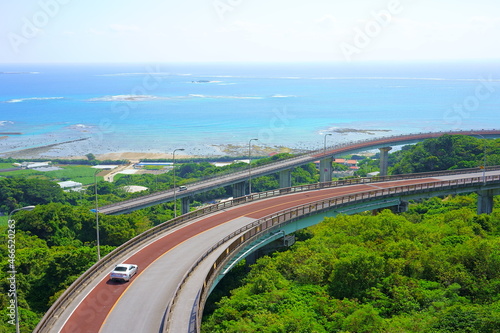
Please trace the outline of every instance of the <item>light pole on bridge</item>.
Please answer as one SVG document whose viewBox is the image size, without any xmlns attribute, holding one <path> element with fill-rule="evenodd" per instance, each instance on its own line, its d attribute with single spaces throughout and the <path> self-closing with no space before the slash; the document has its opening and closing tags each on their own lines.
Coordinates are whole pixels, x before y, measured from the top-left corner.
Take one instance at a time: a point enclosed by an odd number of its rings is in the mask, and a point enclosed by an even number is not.
<svg viewBox="0 0 500 333">
<path fill-rule="evenodd" d="M 332 136 L 332 134 L 330 133 L 328 133 L 324 135 L 324 153 L 326 153 L 326 142 L 327 136 Z"/>
<path fill-rule="evenodd" d="M 486 138 L 482 135 L 477 133 L 473 133 L 473 134 L 481 137 L 484 141 L 484 145 L 483 150 L 484 150 L 483 155 L 484 155 L 483 168 L 483 173 L 482 177 L 483 183 L 484 185 L 486 182 L 485 172 L 486 170 Z"/>
<path fill-rule="evenodd" d="M 94 171 L 94 176 L 95 196 L 95 205 L 96 225 L 96 229 L 97 249 L 97 256 L 98 262 L 100 259 L 100 243 L 99 224 L 99 220 L 98 201 L 97 178 L 97 174 L 103 170 L 98 169 Z"/>
<path fill-rule="evenodd" d="M 178 151 L 183 151 L 186 149 L 181 148 L 179 149 L 175 149 L 173 152 L 173 181 L 174 199 L 174 217 L 175 219 L 177 214 L 176 195 L 176 182 L 175 163 L 175 152 Z"/>
<path fill-rule="evenodd" d="M 253 138 L 249 140 L 249 155 L 248 153 L 249 161 L 249 196 L 252 192 L 251 187 L 251 142 L 254 141 L 258 141 L 258 139 L 257 138 Z"/>
</svg>

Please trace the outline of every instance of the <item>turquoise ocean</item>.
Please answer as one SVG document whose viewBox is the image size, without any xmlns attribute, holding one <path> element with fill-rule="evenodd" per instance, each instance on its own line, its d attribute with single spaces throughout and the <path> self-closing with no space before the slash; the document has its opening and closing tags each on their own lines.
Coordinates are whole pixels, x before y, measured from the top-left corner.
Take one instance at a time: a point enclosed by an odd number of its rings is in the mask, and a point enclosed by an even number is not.
<svg viewBox="0 0 500 333">
<path fill-rule="evenodd" d="M 48 156 L 63 156 L 120 152 L 153 152 L 168 153 L 182 147 L 188 155 L 220 155 L 221 147 L 228 145 L 246 147 L 250 139 L 256 138 L 261 146 L 283 146 L 299 149 L 320 149 L 326 133 L 330 133 L 328 144 L 416 132 L 500 128 L 500 63 L 470 62 L 457 63 L 353 63 L 213 64 L 3 64 L 0 68 L 0 154 L 47 145 L 60 144 L 44 154 Z"/>
</svg>

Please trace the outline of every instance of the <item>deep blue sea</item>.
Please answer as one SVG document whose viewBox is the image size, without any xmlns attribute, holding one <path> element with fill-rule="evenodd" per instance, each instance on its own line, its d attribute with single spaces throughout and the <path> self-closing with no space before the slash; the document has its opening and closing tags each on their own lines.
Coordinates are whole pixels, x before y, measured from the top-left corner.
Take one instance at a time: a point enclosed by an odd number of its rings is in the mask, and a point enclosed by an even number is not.
<svg viewBox="0 0 500 333">
<path fill-rule="evenodd" d="M 0 153 L 85 138 L 90 139 L 58 146 L 47 155 L 56 156 L 96 154 L 111 152 L 169 152 L 183 147 L 186 154 L 203 155 L 219 154 L 222 145 L 247 146 L 250 139 L 259 138 L 258 144 L 264 146 L 283 146 L 302 149 L 317 149 L 322 147 L 325 133 L 332 133 L 327 144 L 405 133 L 459 129 L 500 128 L 500 63 L 405 63 L 241 64 L 70 64 L 0 65 L 0 132 L 18 132 L 23 134 L 0 139 Z"/>
</svg>

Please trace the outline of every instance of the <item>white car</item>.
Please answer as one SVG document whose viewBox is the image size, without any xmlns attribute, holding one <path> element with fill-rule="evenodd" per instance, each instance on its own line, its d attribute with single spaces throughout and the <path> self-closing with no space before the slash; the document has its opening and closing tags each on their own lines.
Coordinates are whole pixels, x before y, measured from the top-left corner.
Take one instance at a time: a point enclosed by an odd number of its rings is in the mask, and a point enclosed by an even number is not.
<svg viewBox="0 0 500 333">
<path fill-rule="evenodd" d="M 129 264 L 120 264 L 116 266 L 110 274 L 110 279 L 112 280 L 125 282 L 130 280 L 137 272 L 138 271 L 138 267 L 137 265 Z"/>
</svg>

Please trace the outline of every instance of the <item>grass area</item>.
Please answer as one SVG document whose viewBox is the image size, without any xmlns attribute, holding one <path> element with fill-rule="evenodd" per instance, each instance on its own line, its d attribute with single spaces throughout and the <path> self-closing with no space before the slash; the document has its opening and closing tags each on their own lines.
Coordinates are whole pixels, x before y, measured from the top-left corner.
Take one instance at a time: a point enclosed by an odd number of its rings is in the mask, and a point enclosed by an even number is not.
<svg viewBox="0 0 500 333">
<path fill-rule="evenodd" d="M 122 174 L 116 174 L 113 179 L 114 179 L 114 183 L 115 182 L 121 178 L 126 176 L 128 175 Z"/>
<path fill-rule="evenodd" d="M 62 166 L 63 170 L 49 171 L 44 173 L 49 179 L 61 181 L 70 180 L 82 183 L 84 185 L 86 185 L 94 183 L 94 174 L 96 169 L 89 167 L 91 166 L 75 165 L 69 166 Z M 102 179 L 102 176 L 97 178 Z"/>
<path fill-rule="evenodd" d="M 9 176 L 31 178 L 37 178 L 50 180 L 55 181 L 63 181 L 70 180 L 81 183 L 84 185 L 88 185 L 94 183 L 94 174 L 96 169 L 90 167 L 85 165 L 66 165 L 62 166 L 58 166 L 62 168 L 61 170 L 50 171 L 44 172 L 33 170 L 26 169 L 0 173 L 0 176 Z M 98 177 L 98 180 L 102 180 L 104 177 Z M 1 163 L 0 166 L 4 164 L 9 164 L 7 163 Z"/>
<path fill-rule="evenodd" d="M 145 165 L 143 168 L 143 169 L 148 170 L 161 170 L 165 168 L 165 166 L 161 165 Z"/>
<path fill-rule="evenodd" d="M 17 177 L 21 176 L 27 178 L 40 178 L 47 179 L 49 178 L 45 177 L 43 172 L 27 169 L 23 169 L 21 170 L 20 170 L 5 172 L 0 173 L 1 176 L 17 176 Z"/>
<path fill-rule="evenodd" d="M 6 169 L 16 167 L 11 163 L 0 163 L 0 169 Z"/>
</svg>

